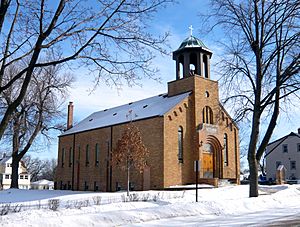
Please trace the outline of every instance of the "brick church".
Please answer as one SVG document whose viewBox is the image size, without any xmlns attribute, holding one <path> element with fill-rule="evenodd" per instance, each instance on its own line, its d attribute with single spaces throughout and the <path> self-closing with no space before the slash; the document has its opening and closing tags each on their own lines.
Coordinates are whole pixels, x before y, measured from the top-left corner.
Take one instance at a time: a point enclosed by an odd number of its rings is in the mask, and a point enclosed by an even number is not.
<svg viewBox="0 0 300 227">
<path fill-rule="evenodd" d="M 104 191 L 115 191 L 119 189 L 127 189 L 126 172 L 111 166 L 111 153 L 116 145 L 117 140 L 121 137 L 125 125 L 131 121 L 127 117 L 129 112 L 134 113 L 133 123 L 140 129 L 145 146 L 149 149 L 147 166 L 142 173 L 135 171 L 131 171 L 131 187 L 136 190 L 161 189 L 176 185 L 195 184 L 194 161 L 198 159 L 200 163 L 199 182 L 205 183 L 216 184 L 219 179 L 226 179 L 239 183 L 240 168 L 239 163 L 239 145 L 238 128 L 219 101 L 219 95 L 218 82 L 210 79 L 210 60 L 213 54 L 200 40 L 191 35 L 181 43 L 178 49 L 173 52 L 173 59 L 176 63 L 176 80 L 168 82 L 168 89 L 167 93 L 93 113 L 73 127 L 73 106 L 71 102 L 68 107 L 68 119 L 67 130 L 59 136 L 58 161 L 55 184 L 57 189 Z"/>
</svg>

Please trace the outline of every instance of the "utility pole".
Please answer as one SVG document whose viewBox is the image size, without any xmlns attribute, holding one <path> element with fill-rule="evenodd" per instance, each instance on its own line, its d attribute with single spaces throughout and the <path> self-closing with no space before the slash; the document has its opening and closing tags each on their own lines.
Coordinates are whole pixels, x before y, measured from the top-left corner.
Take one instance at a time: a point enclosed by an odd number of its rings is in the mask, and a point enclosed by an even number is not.
<svg viewBox="0 0 300 227">
<path fill-rule="evenodd" d="M 196 180 L 196 202 L 198 202 L 198 181 L 200 165 L 199 160 L 195 160 L 194 163 L 194 168 Z"/>
</svg>

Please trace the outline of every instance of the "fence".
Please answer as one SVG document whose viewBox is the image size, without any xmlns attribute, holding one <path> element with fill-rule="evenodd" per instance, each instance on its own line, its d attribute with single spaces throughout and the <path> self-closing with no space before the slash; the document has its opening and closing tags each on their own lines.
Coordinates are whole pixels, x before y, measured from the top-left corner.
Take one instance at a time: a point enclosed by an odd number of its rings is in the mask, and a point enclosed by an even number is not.
<svg viewBox="0 0 300 227">
<path fill-rule="evenodd" d="M 0 203 L 0 216 L 6 215 L 9 213 L 17 213 L 23 211 L 31 210 L 46 209 L 50 210 L 55 211 L 59 209 L 79 209 L 83 207 L 87 207 L 95 205 L 103 205 L 115 203 L 128 202 L 136 202 L 141 201 L 145 202 L 150 201 L 160 201 L 172 199 L 183 198 L 185 194 L 185 190 L 180 192 L 132 192 L 128 197 L 124 194 L 112 195 L 98 195 L 80 199 L 72 200 L 67 200 L 56 198 L 45 200 L 41 200 L 33 202 L 11 203 Z"/>
</svg>

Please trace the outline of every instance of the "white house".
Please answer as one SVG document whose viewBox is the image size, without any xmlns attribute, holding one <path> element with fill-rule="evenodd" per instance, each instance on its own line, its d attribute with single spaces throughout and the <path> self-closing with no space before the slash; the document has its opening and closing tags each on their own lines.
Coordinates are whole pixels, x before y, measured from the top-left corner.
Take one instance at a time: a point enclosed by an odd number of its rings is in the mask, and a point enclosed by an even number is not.
<svg viewBox="0 0 300 227">
<path fill-rule="evenodd" d="M 31 189 L 40 190 L 54 190 L 54 183 L 55 182 L 51 181 L 45 179 L 44 179 L 34 182 L 31 183 Z"/>
<path fill-rule="evenodd" d="M 0 188 L 5 189 L 10 189 L 12 170 L 12 158 L 13 157 L 4 155 L 2 156 L 4 157 L 0 158 Z M 30 174 L 28 173 L 23 161 L 20 161 L 19 164 L 19 170 L 18 168 L 19 177 L 18 181 L 20 190 L 21 189 L 30 189 Z"/>
<path fill-rule="evenodd" d="M 286 168 L 286 179 L 293 180 L 300 180 L 300 129 L 298 129 L 298 133 L 291 132 L 291 133 L 269 144 L 266 149 L 266 153 L 265 157 L 266 163 L 266 171 L 267 179 L 276 180 L 276 171 L 279 166 L 282 165 Z"/>
</svg>

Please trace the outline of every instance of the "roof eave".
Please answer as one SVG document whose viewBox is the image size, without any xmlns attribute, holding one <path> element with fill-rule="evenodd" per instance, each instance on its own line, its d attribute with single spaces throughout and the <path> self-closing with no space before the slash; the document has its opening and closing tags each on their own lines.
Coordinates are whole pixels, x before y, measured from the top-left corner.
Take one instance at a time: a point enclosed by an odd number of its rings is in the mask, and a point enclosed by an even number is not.
<svg viewBox="0 0 300 227">
<path fill-rule="evenodd" d="M 211 57 L 213 54 L 214 53 L 210 50 L 206 48 L 202 47 L 186 47 L 178 49 L 173 52 L 173 61 L 174 59 L 175 61 L 174 56 L 179 54 L 185 51 L 193 51 L 199 49 L 197 50 L 201 50 L 205 52 Z"/>
</svg>

